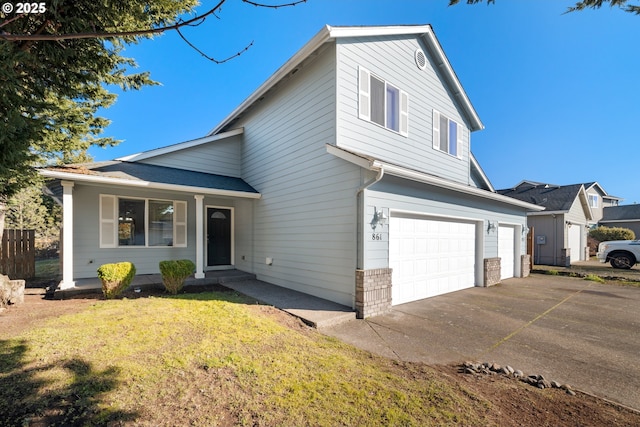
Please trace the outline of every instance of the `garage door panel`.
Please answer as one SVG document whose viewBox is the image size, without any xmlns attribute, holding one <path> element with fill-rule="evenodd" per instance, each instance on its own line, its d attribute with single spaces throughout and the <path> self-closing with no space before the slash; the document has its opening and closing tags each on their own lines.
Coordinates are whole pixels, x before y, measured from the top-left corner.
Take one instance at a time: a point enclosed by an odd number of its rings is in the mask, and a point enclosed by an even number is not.
<svg viewBox="0 0 640 427">
<path fill-rule="evenodd" d="M 390 221 L 390 266 L 393 270 L 392 303 L 397 304 L 425 298 L 474 286 L 475 278 L 475 235 L 476 225 L 471 223 L 420 218 L 410 218 L 392 217 Z"/>
<path fill-rule="evenodd" d="M 515 271 L 514 272 L 515 260 L 515 227 L 500 225 L 498 228 L 498 255 L 501 259 L 501 280 L 514 277 Z"/>
</svg>

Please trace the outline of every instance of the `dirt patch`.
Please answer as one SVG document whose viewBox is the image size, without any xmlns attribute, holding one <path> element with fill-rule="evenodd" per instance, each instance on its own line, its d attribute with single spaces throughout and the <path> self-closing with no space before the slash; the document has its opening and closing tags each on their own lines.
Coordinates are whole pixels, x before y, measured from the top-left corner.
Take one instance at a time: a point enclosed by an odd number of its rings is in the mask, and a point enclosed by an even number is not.
<svg viewBox="0 0 640 427">
<path fill-rule="evenodd" d="M 640 425 L 640 413 L 579 392 L 574 397 L 559 389 L 538 389 L 515 379 L 501 375 L 469 374 L 461 373 L 459 366 L 433 366 L 439 377 L 458 388 L 466 390 L 470 399 L 481 399 L 491 402 L 484 416 L 489 423 L 502 426 L 539 425 L 544 426 L 602 426 L 631 426 Z M 0 340 L 11 338 L 39 325 L 46 320 L 81 311 L 103 298 L 100 293 L 81 294 L 65 300 L 45 299 L 46 294 L 45 289 L 31 289 L 27 290 L 24 304 L 12 306 L 0 313 Z M 272 307 L 256 304 L 249 306 L 251 310 L 271 317 L 283 325 L 304 334 L 316 333 L 297 319 Z M 139 292 L 129 291 L 124 294 L 124 298 L 140 298 L 152 296 L 167 296 L 164 291 L 157 289 L 144 289 Z M 221 414 L 220 425 L 231 425 L 233 418 L 228 408 L 214 408 Z M 234 292 L 217 285 L 199 288 L 191 287 L 185 292 L 218 291 Z M 413 379 L 417 371 L 408 367 L 406 371 L 407 379 Z M 206 405 L 208 400 L 194 399 L 194 404 Z M 217 391 L 202 389 L 203 396 Z M 170 420 L 173 412 L 165 414 Z"/>
<path fill-rule="evenodd" d="M 629 426 L 640 425 L 640 413 L 635 411 L 593 396 L 579 392 L 572 396 L 562 389 L 539 389 L 514 378 L 499 374 L 463 374 L 459 366 L 435 366 L 434 368 L 450 380 L 491 402 L 490 417 L 500 426 L 517 426 L 528 425 L 551 426 Z"/>
</svg>

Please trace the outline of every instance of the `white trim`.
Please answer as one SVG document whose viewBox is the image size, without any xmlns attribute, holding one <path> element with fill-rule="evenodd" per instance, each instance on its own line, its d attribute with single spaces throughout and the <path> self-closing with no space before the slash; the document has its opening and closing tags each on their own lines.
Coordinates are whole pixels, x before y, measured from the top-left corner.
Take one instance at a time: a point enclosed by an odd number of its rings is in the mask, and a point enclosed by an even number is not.
<svg viewBox="0 0 640 427">
<path fill-rule="evenodd" d="M 204 211 L 205 214 L 207 214 L 209 208 L 218 209 L 223 209 L 230 210 L 231 218 L 230 243 L 230 251 L 231 263 L 228 265 L 208 266 L 208 243 L 204 245 L 204 260 L 205 270 L 212 270 L 227 269 L 231 268 L 235 266 L 235 207 L 228 206 L 212 205 L 206 205 Z M 206 221 L 204 221 L 205 229 L 205 236 L 208 235 L 208 220 L 207 215 L 205 215 Z"/>
<path fill-rule="evenodd" d="M 454 97 L 458 99 L 462 104 L 465 110 L 470 114 L 469 118 L 471 122 L 473 130 L 481 130 L 485 128 L 471 103 L 455 73 L 438 40 L 430 25 L 427 32 L 426 30 L 422 36 L 427 41 L 429 46 L 433 48 L 437 57 L 440 61 L 440 64 L 436 63 L 438 71 L 444 69 L 446 77 L 455 89 L 452 93 Z"/>
<path fill-rule="evenodd" d="M 640 222 L 640 218 L 638 219 L 629 219 L 611 220 L 601 220 L 597 222 L 602 223 L 616 223 L 620 222 L 621 223 L 625 223 L 630 222 L 628 223 L 636 222 Z"/>
<path fill-rule="evenodd" d="M 359 66 L 358 69 L 358 110 L 359 118 L 367 121 L 371 121 L 371 73 L 363 67 Z"/>
<path fill-rule="evenodd" d="M 100 225 L 99 234 L 99 248 L 114 248 L 118 247 L 118 200 L 117 196 L 108 194 L 99 194 L 99 227 Z M 104 218 L 104 199 L 111 199 L 113 205 L 111 214 L 114 218 L 111 220 Z M 110 239 L 113 242 L 110 244 L 105 244 L 104 239 L 105 235 L 104 234 L 105 230 L 104 229 L 105 224 L 109 224 L 111 229 L 109 234 L 111 234 Z"/>
<path fill-rule="evenodd" d="M 177 200 L 173 200 L 173 207 L 174 211 L 173 222 L 173 247 L 188 247 L 188 203 L 185 201 Z M 177 231 L 179 227 L 184 227 L 184 242 L 177 243 L 178 241 L 177 237 L 178 233 Z M 184 212 L 184 221 L 178 221 L 177 206 L 183 206 Z"/>
<path fill-rule="evenodd" d="M 479 172 L 480 176 L 488 187 L 491 192 L 495 192 L 495 189 L 491 183 L 489 179 L 480 165 L 474 155 L 470 151 L 470 161 L 471 163 L 476 169 Z"/>
<path fill-rule="evenodd" d="M 240 191 L 217 189 L 211 189 L 200 187 L 159 183 L 147 181 L 115 178 L 81 174 L 41 169 L 39 173 L 45 177 L 70 181 L 112 185 L 118 185 L 122 186 L 157 189 L 170 191 L 194 193 L 198 193 L 210 195 L 237 197 L 255 199 L 261 198 L 261 193 L 252 193 Z"/>
<path fill-rule="evenodd" d="M 464 90 L 433 31 L 430 25 L 346 27 L 333 27 L 326 25 L 310 40 L 223 120 L 206 135 L 214 135 L 239 116 L 281 80 L 289 74 L 322 45 L 337 38 L 400 35 L 407 35 L 414 34 L 421 37 L 429 48 L 430 54 L 436 56 L 435 61 L 438 68 L 444 75 L 445 79 L 451 86 L 451 93 L 460 102 L 470 121 L 471 130 L 482 130 L 484 126 Z"/>
<path fill-rule="evenodd" d="M 120 161 L 138 161 L 159 156 L 194 147 L 204 144 L 213 142 L 239 135 L 244 134 L 244 128 L 239 128 L 230 131 L 215 135 L 207 136 L 193 140 L 183 142 L 155 149 L 114 159 Z"/>
<path fill-rule="evenodd" d="M 195 279 L 201 279 L 205 278 L 204 269 L 204 235 L 205 231 L 204 222 L 204 209 L 203 205 L 204 195 L 193 195 L 196 203 L 196 266 Z"/>
<path fill-rule="evenodd" d="M 452 182 L 433 176 L 423 173 L 410 170 L 400 167 L 376 161 L 374 165 L 385 169 L 386 173 L 397 176 L 447 189 L 454 190 L 459 192 L 476 196 L 532 210 L 539 211 L 545 209 L 543 207 L 525 202 L 495 193 L 490 192 L 482 189 Z"/>
<path fill-rule="evenodd" d="M 63 263 L 62 280 L 59 285 L 61 290 L 68 289 L 75 287 L 75 283 L 73 279 L 73 274 L 74 266 L 73 262 L 74 258 L 74 249 L 73 242 L 74 238 L 73 227 L 73 218 L 74 214 L 73 203 L 73 192 L 74 182 L 68 181 L 62 181 L 61 184 L 63 188 L 63 234 L 62 257 Z"/>
<path fill-rule="evenodd" d="M 541 211 L 545 209 L 544 207 L 529 203 L 493 192 L 478 188 L 453 182 L 431 175 L 390 164 L 331 145 L 327 144 L 327 152 L 361 167 L 374 171 L 378 171 L 383 168 L 385 173 L 432 185 L 439 187 L 464 193 L 528 209 L 534 211 Z"/>
<path fill-rule="evenodd" d="M 399 128 L 399 133 L 403 136 L 408 137 L 409 131 L 409 96 L 407 92 L 400 90 L 400 99 Z"/>
</svg>

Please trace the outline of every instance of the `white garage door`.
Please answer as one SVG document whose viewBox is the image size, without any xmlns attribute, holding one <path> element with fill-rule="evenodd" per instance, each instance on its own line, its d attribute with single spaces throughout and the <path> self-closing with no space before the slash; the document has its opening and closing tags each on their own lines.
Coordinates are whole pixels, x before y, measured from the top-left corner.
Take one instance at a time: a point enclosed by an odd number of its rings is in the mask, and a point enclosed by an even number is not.
<svg viewBox="0 0 640 427">
<path fill-rule="evenodd" d="M 501 279 L 505 279 L 514 277 L 515 255 L 515 227 L 511 226 L 506 226 L 500 225 L 498 228 L 498 255 L 501 259 Z"/>
<path fill-rule="evenodd" d="M 473 287 L 475 280 L 475 237 L 476 227 L 475 223 L 396 217 L 390 217 L 390 246 L 389 262 L 392 269 L 392 304 L 400 304 L 467 288 Z"/>
<path fill-rule="evenodd" d="M 581 231 L 583 228 L 583 226 L 579 224 L 573 224 L 568 227 L 568 236 L 570 252 L 570 259 L 571 263 L 573 263 L 581 260 L 583 251 L 581 244 Z"/>
</svg>

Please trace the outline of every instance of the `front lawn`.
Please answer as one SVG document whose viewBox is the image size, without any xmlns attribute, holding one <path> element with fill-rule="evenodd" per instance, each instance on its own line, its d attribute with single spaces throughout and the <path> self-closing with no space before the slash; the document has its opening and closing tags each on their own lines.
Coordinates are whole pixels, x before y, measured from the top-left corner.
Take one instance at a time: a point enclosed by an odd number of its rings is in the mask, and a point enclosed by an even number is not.
<svg viewBox="0 0 640 427">
<path fill-rule="evenodd" d="M 100 301 L 79 313 L 52 319 L 40 327 L 18 337 L 0 341 L 0 425 L 267 425 L 327 425 L 491 425 L 490 403 L 421 364 L 407 364 L 376 357 L 318 333 L 275 309 L 255 304 L 233 293 L 208 292 L 200 294 Z"/>
</svg>

